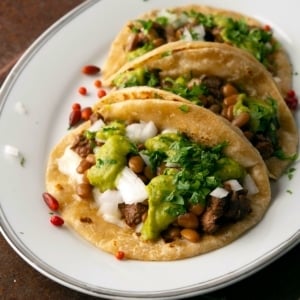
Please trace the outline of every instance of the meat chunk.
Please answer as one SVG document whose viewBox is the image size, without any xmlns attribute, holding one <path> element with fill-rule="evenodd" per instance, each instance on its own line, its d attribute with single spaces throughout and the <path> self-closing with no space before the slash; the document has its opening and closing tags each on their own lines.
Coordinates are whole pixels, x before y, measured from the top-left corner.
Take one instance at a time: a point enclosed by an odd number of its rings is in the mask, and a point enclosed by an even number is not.
<svg viewBox="0 0 300 300">
<path fill-rule="evenodd" d="M 235 191 L 232 191 L 230 197 L 230 201 L 229 199 L 226 212 L 224 215 L 225 218 L 231 221 L 237 221 L 243 219 L 246 215 L 250 213 L 251 209 L 249 200 L 246 196 L 246 191 L 244 190 L 239 192 Z"/>
<path fill-rule="evenodd" d="M 124 218 L 125 222 L 128 226 L 133 227 L 137 225 L 142 222 L 142 218 L 145 213 L 147 212 L 148 208 L 149 207 L 145 204 L 141 203 L 128 204 L 122 203 L 118 206 L 121 213 L 122 218 Z"/>
<path fill-rule="evenodd" d="M 273 155 L 274 151 L 273 145 L 271 140 L 261 134 L 257 134 L 259 135 L 256 135 L 254 140 L 253 143 L 256 148 L 260 153 L 263 159 L 265 160 L 269 158 Z"/>
<path fill-rule="evenodd" d="M 202 214 L 201 222 L 202 228 L 205 233 L 212 234 L 216 232 L 219 228 L 219 222 L 218 222 L 225 212 L 226 202 L 226 198 L 222 198 L 222 199 L 214 197 L 210 197 L 208 203 L 207 208 L 203 215 Z"/>
<path fill-rule="evenodd" d="M 250 200 L 246 197 L 246 190 L 239 191 L 230 191 L 227 197 L 220 199 L 221 198 L 211 197 L 209 198 L 206 210 L 201 217 L 200 221 L 202 229 L 205 233 L 212 234 L 218 230 L 221 225 L 232 222 L 235 222 L 242 219 L 251 212 Z"/>
<path fill-rule="evenodd" d="M 88 154 L 92 153 L 92 147 L 90 141 L 82 134 L 78 135 L 77 135 L 74 140 L 72 146 L 71 144 L 71 149 L 76 152 L 79 156 L 83 158 L 87 157 Z"/>
</svg>

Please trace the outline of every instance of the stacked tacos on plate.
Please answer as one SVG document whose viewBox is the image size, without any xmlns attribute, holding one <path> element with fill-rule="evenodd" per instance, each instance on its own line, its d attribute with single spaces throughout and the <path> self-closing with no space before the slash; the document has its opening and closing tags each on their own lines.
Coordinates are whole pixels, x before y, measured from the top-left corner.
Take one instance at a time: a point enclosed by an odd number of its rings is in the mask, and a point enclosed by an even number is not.
<svg viewBox="0 0 300 300">
<path fill-rule="evenodd" d="M 225 120 L 206 109 L 189 103 L 154 98 L 144 101 L 147 91 L 136 91 L 131 98 L 129 92 L 118 101 L 112 92 L 113 101 L 108 100 L 94 109 L 93 122 L 88 121 L 67 134 L 53 150 L 49 159 L 46 176 L 47 191 L 59 201 L 61 215 L 68 225 L 93 244 L 103 250 L 114 254 L 118 251 L 125 253 L 125 257 L 133 259 L 162 261 L 192 257 L 224 246 L 237 238 L 260 221 L 267 210 L 270 200 L 270 186 L 266 167 L 259 154 L 246 139 Z M 160 98 L 168 94 L 161 93 Z"/>
<path fill-rule="evenodd" d="M 144 54 L 165 44 L 175 42 L 180 40 L 187 41 L 203 41 L 225 43 L 242 49 L 250 53 L 270 71 L 276 80 L 283 96 L 291 89 L 292 81 L 292 71 L 289 59 L 285 51 L 274 37 L 271 28 L 267 25 L 262 24 L 258 21 L 243 14 L 227 10 L 219 9 L 212 7 L 196 5 L 185 6 L 159 10 L 152 10 L 128 22 L 114 39 L 106 61 L 103 68 L 103 72 L 104 78 L 108 78 L 121 67 L 129 61 L 131 61 Z"/>
<path fill-rule="evenodd" d="M 204 42 L 178 42 L 162 46 L 127 64 L 107 80 L 106 84 L 112 87 L 121 88 L 136 86 L 146 86 L 164 90 L 199 105 L 211 110 L 227 119 L 234 125 L 243 130 L 244 134 L 259 151 L 263 157 L 272 178 L 278 178 L 295 157 L 297 151 L 298 139 L 297 128 L 292 114 L 287 106 L 274 81 L 264 66 L 255 60 L 253 56 L 239 49 L 224 44 Z"/>
</svg>

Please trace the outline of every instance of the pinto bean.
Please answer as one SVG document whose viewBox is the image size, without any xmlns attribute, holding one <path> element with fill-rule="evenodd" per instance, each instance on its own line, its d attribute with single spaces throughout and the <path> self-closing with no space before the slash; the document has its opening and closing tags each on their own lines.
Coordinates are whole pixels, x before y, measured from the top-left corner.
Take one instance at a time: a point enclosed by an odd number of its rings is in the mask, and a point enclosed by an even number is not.
<svg viewBox="0 0 300 300">
<path fill-rule="evenodd" d="M 192 205 L 189 209 L 190 212 L 197 216 L 199 216 L 203 213 L 205 209 L 205 205 L 203 205 L 199 203 L 197 204 Z"/>
<path fill-rule="evenodd" d="M 76 192 L 79 196 L 83 198 L 87 198 L 91 196 L 92 188 L 90 184 L 86 183 L 81 183 L 76 186 Z"/>
<path fill-rule="evenodd" d="M 151 180 L 154 176 L 153 172 L 152 171 L 151 166 L 145 166 L 143 172 L 147 179 Z"/>
<path fill-rule="evenodd" d="M 82 159 L 76 169 L 77 173 L 82 174 L 93 165 L 87 160 L 86 159 Z"/>
<path fill-rule="evenodd" d="M 242 113 L 237 116 L 237 117 L 232 120 L 232 125 L 239 127 L 243 127 L 246 123 L 247 124 L 250 119 L 250 114 L 247 112 L 242 112 Z"/>
<path fill-rule="evenodd" d="M 187 228 L 185 228 L 181 230 L 181 233 L 180 231 L 182 237 L 191 242 L 195 242 L 194 243 L 199 241 L 200 239 L 200 235 L 196 230 Z"/>
<path fill-rule="evenodd" d="M 141 173 L 143 170 L 145 165 L 143 159 L 139 156 L 138 155 L 130 157 L 128 161 L 128 165 L 131 170 L 136 173 Z"/>
<path fill-rule="evenodd" d="M 223 103 L 228 106 L 230 106 L 236 104 L 238 96 L 238 94 L 234 94 L 229 96 L 228 96 L 224 98 Z"/>
<path fill-rule="evenodd" d="M 237 89 L 231 84 L 230 83 L 226 83 L 222 88 L 222 92 L 225 98 L 226 97 L 227 97 L 238 93 Z"/>
<path fill-rule="evenodd" d="M 91 154 L 87 155 L 86 159 L 90 164 L 94 165 L 96 163 L 96 159 L 94 154 Z"/>
<path fill-rule="evenodd" d="M 177 221 L 178 225 L 185 228 L 189 228 L 194 229 L 198 227 L 199 226 L 199 222 L 197 216 L 194 214 L 189 212 L 182 215 L 180 215 L 177 217 Z"/>
</svg>

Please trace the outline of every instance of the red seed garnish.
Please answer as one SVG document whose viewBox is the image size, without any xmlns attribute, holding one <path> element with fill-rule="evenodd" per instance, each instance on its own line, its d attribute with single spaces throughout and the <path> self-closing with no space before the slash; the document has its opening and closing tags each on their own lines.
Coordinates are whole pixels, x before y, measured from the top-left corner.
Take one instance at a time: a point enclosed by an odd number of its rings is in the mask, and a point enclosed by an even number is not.
<svg viewBox="0 0 300 300">
<path fill-rule="evenodd" d="M 95 87 L 100 88 L 102 86 L 102 82 L 99 80 L 95 80 L 94 83 Z"/>
<path fill-rule="evenodd" d="M 106 95 L 106 91 L 104 89 L 100 89 L 97 94 L 98 98 L 101 98 L 105 96 Z"/>
<path fill-rule="evenodd" d="M 51 210 L 54 211 L 58 210 L 59 206 L 59 203 L 56 198 L 51 195 L 50 193 L 44 192 L 42 195 L 44 201 Z"/>
<path fill-rule="evenodd" d="M 87 119 L 88 121 L 93 112 L 91 107 L 86 107 L 82 109 L 81 112 L 81 119 L 86 121 Z"/>
<path fill-rule="evenodd" d="M 64 224 L 64 220 L 59 216 L 57 215 L 53 215 L 52 217 L 51 215 L 50 221 L 53 225 L 58 226 L 62 226 Z"/>
<path fill-rule="evenodd" d="M 124 252 L 119 250 L 119 251 L 116 252 L 115 257 L 119 260 L 121 260 L 125 258 L 125 253 Z"/>
<path fill-rule="evenodd" d="M 82 68 L 82 73 L 83 73 L 87 75 L 94 75 L 100 72 L 100 68 L 94 65 L 87 65 Z"/>
<path fill-rule="evenodd" d="M 289 92 L 288 90 L 286 97 L 285 96 L 285 101 L 287 105 L 290 109 L 295 111 L 297 109 L 298 105 L 298 99 L 296 94 L 294 90 L 290 90 Z"/>
<path fill-rule="evenodd" d="M 85 87 L 81 86 L 81 88 L 80 86 L 78 90 L 79 94 L 84 95 L 88 94 L 87 93 L 87 89 Z"/>
<path fill-rule="evenodd" d="M 81 105 L 78 103 L 73 103 L 72 106 L 72 110 L 81 110 Z"/>
<path fill-rule="evenodd" d="M 264 27 L 264 30 L 267 31 L 271 31 L 271 29 L 272 29 L 270 25 L 266 24 Z"/>
<path fill-rule="evenodd" d="M 81 111 L 79 110 L 72 110 L 69 116 L 69 125 L 70 127 L 74 126 L 80 122 L 81 120 Z"/>
</svg>

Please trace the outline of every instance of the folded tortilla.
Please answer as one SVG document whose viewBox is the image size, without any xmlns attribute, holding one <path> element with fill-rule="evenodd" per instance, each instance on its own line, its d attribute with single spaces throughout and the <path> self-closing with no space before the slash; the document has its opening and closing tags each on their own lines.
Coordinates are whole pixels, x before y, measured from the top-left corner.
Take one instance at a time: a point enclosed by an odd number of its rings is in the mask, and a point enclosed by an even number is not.
<svg viewBox="0 0 300 300">
<path fill-rule="evenodd" d="M 161 81 L 167 78 L 188 77 L 190 76 L 198 78 L 205 76 L 217 77 L 238 87 L 247 95 L 267 101 L 271 97 L 277 104 L 277 116 L 279 124 L 279 128 L 277 132 L 279 146 L 284 154 L 285 159 L 280 158 L 273 156 L 265 160 L 272 178 L 279 178 L 286 168 L 291 162 L 297 153 L 298 141 L 298 133 L 296 123 L 292 114 L 285 102 L 274 81 L 267 70 L 249 54 L 239 49 L 224 44 L 204 42 L 178 42 L 162 46 L 125 65 L 117 72 L 108 79 L 104 84 L 114 87 L 121 76 L 126 79 L 127 74 L 134 70 L 143 69 L 149 72 L 155 72 Z M 141 84 L 136 79 L 124 86 L 132 86 Z"/>
<path fill-rule="evenodd" d="M 176 7 L 160 10 L 156 9 L 148 12 L 140 16 L 135 20 L 128 21 L 115 38 L 112 44 L 106 60 L 102 69 L 104 78 L 107 79 L 121 67 L 129 61 L 133 60 L 142 55 L 167 43 L 172 43 L 180 40 L 191 41 L 197 40 L 221 42 L 228 44 L 234 47 L 238 47 L 252 54 L 255 58 L 266 66 L 276 81 L 284 97 L 292 86 L 292 67 L 288 55 L 285 50 L 274 37 L 270 28 L 252 17 L 236 12 L 207 6 L 195 5 L 186 5 L 188 6 Z M 250 46 L 254 39 L 256 44 Z M 227 27 L 224 24 L 229 20 Z"/>
<path fill-rule="evenodd" d="M 67 176 L 60 171 L 58 165 L 58 160 L 64 153 L 65 149 L 71 145 L 75 137 L 90 127 L 90 121 L 69 132 L 53 149 L 49 158 L 46 175 L 46 185 L 47 191 L 57 198 L 60 205 L 60 213 L 65 221 L 74 231 L 100 249 L 116 255 L 117 251 L 123 251 L 128 259 L 163 261 L 181 259 L 194 256 L 223 247 L 236 239 L 259 222 L 263 217 L 270 203 L 270 186 L 266 167 L 259 154 L 246 139 L 229 125 L 226 121 L 205 109 L 188 103 L 177 102 L 172 100 L 150 99 L 143 101 L 139 99 L 125 100 L 107 104 L 103 104 L 97 107 L 97 112 L 101 114 L 104 121 L 122 120 L 128 124 L 135 122 L 145 122 L 152 121 L 159 130 L 174 128 L 184 134 L 194 141 L 210 147 L 226 141 L 227 145 L 224 150 L 226 155 L 232 158 L 245 168 L 255 182 L 258 193 L 249 196 L 251 208 L 251 212 L 244 219 L 224 226 L 216 233 L 211 235 L 203 234 L 199 242 L 194 243 L 184 239 L 180 239 L 167 243 L 162 239 L 154 241 L 143 241 L 134 229 L 119 226 L 105 221 L 99 213 L 99 209 L 96 205 L 94 199 L 82 199 L 76 193 L 76 184 Z M 128 98 L 128 94 L 122 98 Z"/>
</svg>

